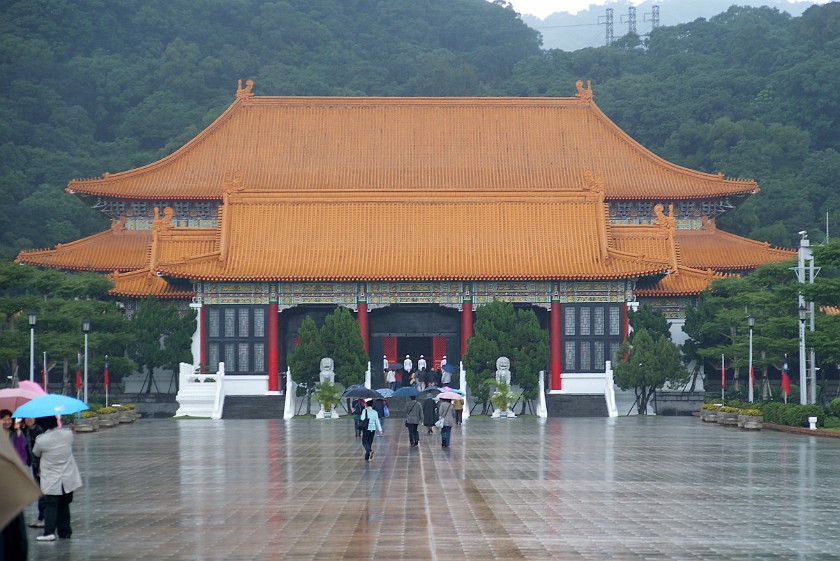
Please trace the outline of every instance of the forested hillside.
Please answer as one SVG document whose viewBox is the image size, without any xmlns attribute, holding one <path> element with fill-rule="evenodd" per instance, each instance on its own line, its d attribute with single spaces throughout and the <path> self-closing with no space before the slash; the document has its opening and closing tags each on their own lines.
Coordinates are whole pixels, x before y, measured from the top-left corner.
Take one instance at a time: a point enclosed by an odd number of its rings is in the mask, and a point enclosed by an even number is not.
<svg viewBox="0 0 840 561">
<path fill-rule="evenodd" d="M 645 44 L 627 37 L 612 47 L 566 52 L 540 50 L 540 38 L 508 7 L 479 0 L 124 0 L 24 0 L 4 2 L 0 30 L 0 256 L 8 259 L 24 248 L 50 246 L 104 229 L 104 219 L 62 191 L 70 179 L 120 171 L 149 163 L 175 150 L 211 122 L 232 101 L 237 79 L 254 79 L 256 95 L 513 96 L 572 96 L 576 79 L 592 80 L 598 106 L 639 142 L 671 161 L 701 170 L 757 179 L 764 192 L 720 220 L 730 230 L 781 245 L 794 245 L 798 230 L 821 231 L 828 211 L 833 225 L 840 222 L 840 194 L 834 183 L 840 175 L 840 3 L 817 6 L 795 19 L 771 9 L 734 8 L 710 20 L 657 29 Z"/>
</svg>

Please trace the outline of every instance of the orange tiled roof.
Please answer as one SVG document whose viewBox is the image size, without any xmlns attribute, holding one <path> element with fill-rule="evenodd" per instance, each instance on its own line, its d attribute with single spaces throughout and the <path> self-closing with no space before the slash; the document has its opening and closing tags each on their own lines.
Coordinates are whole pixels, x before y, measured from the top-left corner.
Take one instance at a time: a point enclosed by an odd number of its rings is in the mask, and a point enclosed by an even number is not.
<svg viewBox="0 0 840 561">
<path fill-rule="evenodd" d="M 131 298 L 143 298 L 150 296 L 167 299 L 182 299 L 195 297 L 195 292 L 169 283 L 147 269 L 124 273 L 116 272 L 108 276 L 116 285 L 109 291 L 110 295 Z"/>
<path fill-rule="evenodd" d="M 708 288 L 714 280 L 727 276 L 708 270 L 704 271 L 679 266 L 676 271 L 666 275 L 653 284 L 648 284 L 643 281 L 639 282 L 634 290 L 634 294 L 638 297 L 677 296 L 690 296 L 699 294 Z"/>
<path fill-rule="evenodd" d="M 149 246 L 152 238 L 150 231 L 139 231 L 123 230 L 121 223 L 114 223 L 111 229 L 73 242 L 58 245 L 53 249 L 47 249 L 21 252 L 16 258 L 16 262 L 32 265 L 74 270 L 109 272 L 117 270 L 123 272 L 141 268 L 147 263 Z"/>
<path fill-rule="evenodd" d="M 588 169 L 603 176 L 607 199 L 645 199 L 670 200 L 752 194 L 759 190 L 754 182 L 697 172 L 669 163 L 638 144 L 606 117 L 591 100 L 591 89 L 574 98 L 419 98 L 253 97 L 248 89 L 209 127 L 170 156 L 146 166 L 97 178 L 71 181 L 66 190 L 82 194 L 149 199 L 221 199 L 224 175 L 239 170 L 248 191 L 291 192 L 324 190 L 394 192 L 417 190 L 502 191 L 580 190 L 582 173 Z"/>
<path fill-rule="evenodd" d="M 415 200 L 392 202 L 371 196 L 360 202 L 314 202 L 255 193 L 244 193 L 230 199 L 221 216 L 219 253 L 187 260 L 180 264 L 160 262 L 155 270 L 168 276 L 213 280 L 457 280 L 490 279 L 586 279 L 629 278 L 664 272 L 667 266 L 615 251 L 609 247 L 605 205 L 584 197 L 524 198 L 517 193 L 497 194 L 489 200 L 477 197 L 459 202 L 447 202 L 459 197 L 451 193 L 434 202 Z"/>
<path fill-rule="evenodd" d="M 796 251 L 771 247 L 768 243 L 755 241 L 722 231 L 714 227 L 714 223 L 709 223 L 703 230 L 676 230 L 676 238 L 683 265 L 698 269 L 713 269 L 719 271 L 751 270 L 768 263 L 792 260 L 796 258 Z"/>
</svg>

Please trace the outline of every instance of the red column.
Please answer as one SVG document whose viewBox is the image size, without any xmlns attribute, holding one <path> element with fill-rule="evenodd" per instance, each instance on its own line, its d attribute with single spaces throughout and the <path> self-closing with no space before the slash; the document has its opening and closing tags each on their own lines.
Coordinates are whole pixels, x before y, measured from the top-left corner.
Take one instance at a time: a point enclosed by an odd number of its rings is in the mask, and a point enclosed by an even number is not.
<svg viewBox="0 0 840 561">
<path fill-rule="evenodd" d="M 199 343 L 200 347 L 199 354 L 199 363 L 202 368 L 208 368 L 206 354 L 206 325 L 205 320 L 206 318 L 205 305 L 201 304 L 199 308 L 199 314 L 198 318 L 199 324 Z"/>
<path fill-rule="evenodd" d="M 467 351 L 467 339 L 473 335 L 473 321 L 472 312 L 473 306 L 470 297 L 466 295 L 462 303 L 461 328 L 461 357 L 463 358 Z"/>
<path fill-rule="evenodd" d="M 358 312 L 357 319 L 358 321 L 365 352 L 369 354 L 369 338 L 368 315 L 368 308 L 367 303 L 360 300 L 358 303 Z"/>
<path fill-rule="evenodd" d="M 550 361 L 551 391 L 562 390 L 561 381 L 561 306 L 559 301 L 553 300 L 551 304 L 550 319 Z"/>
<path fill-rule="evenodd" d="M 278 304 L 275 302 L 268 304 L 267 332 L 268 362 L 268 392 L 279 392 L 279 317 Z"/>
</svg>

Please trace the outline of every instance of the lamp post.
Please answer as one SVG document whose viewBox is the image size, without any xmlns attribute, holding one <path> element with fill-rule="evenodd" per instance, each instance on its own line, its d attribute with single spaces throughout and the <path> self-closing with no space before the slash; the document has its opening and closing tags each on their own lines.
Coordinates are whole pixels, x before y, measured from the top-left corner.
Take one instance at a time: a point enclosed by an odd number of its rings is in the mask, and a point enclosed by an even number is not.
<svg viewBox="0 0 840 561">
<path fill-rule="evenodd" d="M 749 329 L 749 356 L 748 360 L 749 376 L 748 394 L 750 403 L 754 402 L 754 386 L 753 359 L 753 330 L 755 323 L 755 318 L 751 315 L 746 316 Z"/>
<path fill-rule="evenodd" d="M 88 403 L 88 346 L 90 327 L 90 320 L 86 317 L 82 323 L 82 329 L 84 333 L 84 377 L 83 382 L 84 386 L 83 395 L 83 402 Z"/>
<path fill-rule="evenodd" d="M 34 362 L 35 358 L 34 351 L 34 347 L 35 327 L 37 319 L 37 312 L 34 310 L 30 310 L 28 313 L 28 320 L 30 327 L 30 365 L 29 380 L 34 382 Z"/>
<path fill-rule="evenodd" d="M 799 324 L 799 370 L 800 374 L 799 378 L 800 386 L 800 404 L 807 404 L 807 394 L 806 363 L 805 340 L 805 322 L 807 318 L 807 309 L 801 300 L 798 310 Z M 803 297 L 800 294 L 800 299 Z"/>
</svg>

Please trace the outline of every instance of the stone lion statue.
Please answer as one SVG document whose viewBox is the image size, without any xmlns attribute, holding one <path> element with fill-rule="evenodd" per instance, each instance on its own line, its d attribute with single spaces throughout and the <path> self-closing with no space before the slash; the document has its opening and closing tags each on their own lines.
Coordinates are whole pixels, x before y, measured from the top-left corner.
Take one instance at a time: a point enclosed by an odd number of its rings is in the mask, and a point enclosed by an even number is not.
<svg viewBox="0 0 840 561">
<path fill-rule="evenodd" d="M 504 383 L 509 386 L 511 382 L 510 360 L 506 357 L 499 357 L 496 362 L 496 381 L 499 383 Z"/>
<path fill-rule="evenodd" d="M 320 383 L 327 381 L 334 384 L 335 383 L 335 379 L 334 362 L 332 358 L 326 357 L 321 359 L 320 364 Z"/>
</svg>

